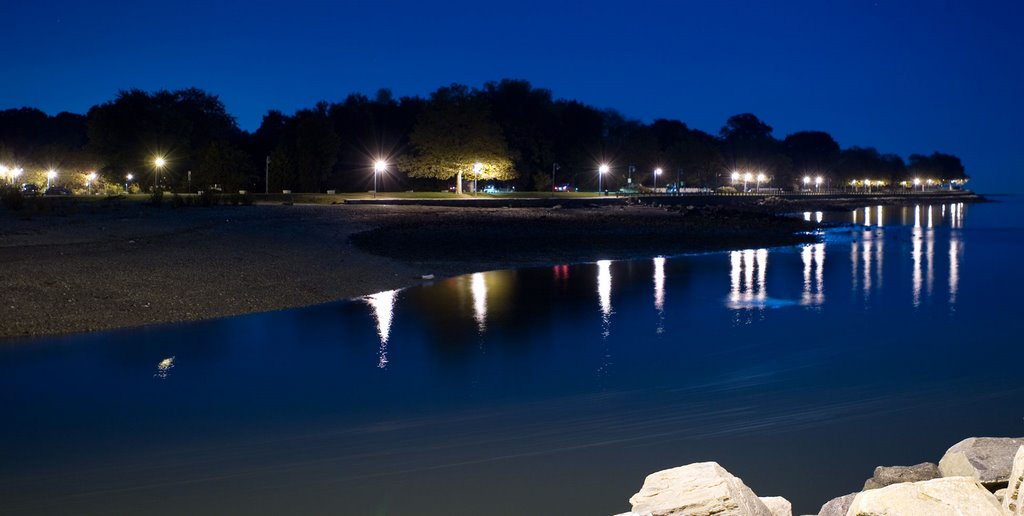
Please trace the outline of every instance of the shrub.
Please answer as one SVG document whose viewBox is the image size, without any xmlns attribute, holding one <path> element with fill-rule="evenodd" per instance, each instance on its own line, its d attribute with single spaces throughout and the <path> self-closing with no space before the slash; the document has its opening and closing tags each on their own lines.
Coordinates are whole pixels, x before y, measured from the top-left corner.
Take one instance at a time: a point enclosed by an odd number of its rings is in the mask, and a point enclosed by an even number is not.
<svg viewBox="0 0 1024 516">
<path fill-rule="evenodd" d="M 163 190 L 154 190 L 150 197 L 150 203 L 155 206 L 161 205 L 163 201 Z"/>
</svg>

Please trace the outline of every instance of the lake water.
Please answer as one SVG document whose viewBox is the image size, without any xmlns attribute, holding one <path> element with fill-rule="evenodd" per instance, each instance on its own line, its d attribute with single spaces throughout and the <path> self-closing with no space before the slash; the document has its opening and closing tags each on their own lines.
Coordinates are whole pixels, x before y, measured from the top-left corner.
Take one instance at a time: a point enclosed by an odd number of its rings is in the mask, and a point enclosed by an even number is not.
<svg viewBox="0 0 1024 516">
<path fill-rule="evenodd" d="M 647 473 L 696 461 L 716 460 L 763 496 L 782 495 L 794 502 L 795 514 L 813 512 L 827 499 L 857 490 L 876 465 L 937 461 L 948 446 L 970 435 L 1024 435 L 1024 378 L 1021 373 L 1024 203 L 1012 196 L 994 204 L 875 207 L 819 215 L 826 220 L 859 224 L 828 231 L 823 243 L 797 247 L 479 273 L 324 306 L 184 324 L 0 344 L 0 514 L 103 514 L 611 514 L 625 510 Z"/>
</svg>

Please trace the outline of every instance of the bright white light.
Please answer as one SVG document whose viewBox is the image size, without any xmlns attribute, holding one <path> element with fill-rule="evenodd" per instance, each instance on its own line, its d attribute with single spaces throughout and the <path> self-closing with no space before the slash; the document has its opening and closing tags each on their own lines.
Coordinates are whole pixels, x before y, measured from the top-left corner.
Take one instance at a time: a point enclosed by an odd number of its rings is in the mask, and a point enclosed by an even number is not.
<svg viewBox="0 0 1024 516">
<path fill-rule="evenodd" d="M 474 318 L 477 323 L 479 332 L 482 333 L 486 331 L 487 306 L 487 288 L 484 273 L 474 273 L 471 277 L 471 291 L 474 309 Z"/>
<path fill-rule="evenodd" d="M 766 178 L 765 174 L 762 173 L 757 175 L 757 180 L 758 182 L 762 182 L 766 180 Z"/>
<path fill-rule="evenodd" d="M 53 179 L 57 177 L 57 173 L 56 171 L 51 169 L 47 173 L 47 178 L 49 179 Z"/>
<path fill-rule="evenodd" d="M 91 172 L 86 176 L 88 181 L 91 182 L 96 180 L 97 175 L 95 172 Z"/>
<path fill-rule="evenodd" d="M 377 174 L 383 171 L 387 168 L 387 164 L 385 161 L 381 160 L 377 160 L 374 165 L 374 170 Z"/>
<path fill-rule="evenodd" d="M 913 180 L 913 184 L 916 185 L 920 185 L 921 181 L 920 178 L 914 178 Z"/>
<path fill-rule="evenodd" d="M 731 179 L 734 181 L 738 181 L 740 177 L 740 175 L 739 173 L 734 171 L 731 175 Z"/>
<path fill-rule="evenodd" d="M 815 179 L 815 183 L 816 185 L 820 185 L 823 181 L 823 179 L 821 176 L 817 176 Z"/>
<path fill-rule="evenodd" d="M 598 268 L 598 289 L 600 309 L 606 320 L 612 311 L 611 300 L 612 278 L 610 268 L 611 260 L 601 260 L 597 262 Z"/>
<path fill-rule="evenodd" d="M 745 173 L 744 178 L 745 181 L 751 181 L 753 178 L 753 174 L 748 172 L 749 173 Z"/>
<path fill-rule="evenodd" d="M 154 159 L 154 163 L 157 168 L 161 168 L 165 166 L 166 162 L 166 160 L 162 157 L 157 157 Z"/>
<path fill-rule="evenodd" d="M 133 174 L 130 173 L 126 175 L 126 179 L 129 181 L 131 181 L 133 178 L 134 177 Z"/>
<path fill-rule="evenodd" d="M 483 164 L 478 162 L 473 165 L 473 172 L 478 174 L 482 171 L 483 167 Z"/>
<path fill-rule="evenodd" d="M 393 316 L 395 302 L 397 297 L 398 290 L 391 290 L 370 295 L 363 298 L 366 303 L 372 308 L 377 324 L 377 331 L 380 342 L 380 346 L 378 354 L 378 368 L 385 369 L 389 361 L 387 348 Z"/>
<path fill-rule="evenodd" d="M 599 167 L 599 173 L 603 174 L 608 173 L 610 167 L 606 164 L 601 164 Z"/>
<path fill-rule="evenodd" d="M 661 168 L 657 168 L 654 170 L 654 174 L 656 175 L 660 175 L 662 174 L 662 170 Z"/>
<path fill-rule="evenodd" d="M 803 183 L 806 185 L 810 183 L 811 179 L 809 176 L 805 176 L 803 179 Z"/>
</svg>

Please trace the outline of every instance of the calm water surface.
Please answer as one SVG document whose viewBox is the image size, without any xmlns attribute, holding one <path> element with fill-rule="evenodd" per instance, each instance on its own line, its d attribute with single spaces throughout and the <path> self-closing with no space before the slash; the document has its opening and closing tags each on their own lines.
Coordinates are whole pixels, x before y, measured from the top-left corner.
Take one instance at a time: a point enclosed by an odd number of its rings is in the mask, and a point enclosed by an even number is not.
<svg viewBox="0 0 1024 516">
<path fill-rule="evenodd" d="M 828 232 L 823 243 L 798 247 L 480 273 L 348 302 L 205 322 L 0 344 L 0 514 L 286 514 L 610 514 L 628 509 L 627 501 L 649 472 L 697 461 L 716 460 L 763 495 L 784 495 L 794 502 L 796 513 L 814 512 L 826 500 L 858 489 L 875 465 L 937 461 L 946 447 L 969 435 L 1024 435 L 1020 354 L 1024 203 L 1012 196 L 996 204 L 880 207 L 802 216 L 855 224 Z"/>
</svg>

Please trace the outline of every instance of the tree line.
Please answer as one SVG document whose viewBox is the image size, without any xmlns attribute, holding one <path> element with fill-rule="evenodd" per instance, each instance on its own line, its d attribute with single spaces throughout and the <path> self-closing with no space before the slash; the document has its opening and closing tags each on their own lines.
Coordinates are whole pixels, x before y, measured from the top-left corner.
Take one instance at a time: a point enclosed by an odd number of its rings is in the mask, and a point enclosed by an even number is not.
<svg viewBox="0 0 1024 516">
<path fill-rule="evenodd" d="M 372 188 L 375 162 L 387 164 L 380 180 L 384 190 L 436 190 L 469 180 L 501 181 L 520 190 L 548 190 L 557 185 L 595 191 L 599 164 L 608 164 L 611 172 L 603 178 L 605 189 L 616 189 L 629 183 L 651 185 L 655 168 L 664 171 L 659 183 L 711 188 L 730 184 L 733 172 L 765 174 L 774 188 L 799 189 L 804 176 L 823 176 L 833 188 L 866 179 L 892 185 L 918 178 L 942 182 L 968 179 L 959 157 L 939 152 L 902 157 L 869 147 L 843 147 L 826 131 L 800 131 L 778 138 L 770 125 L 749 112 L 730 117 L 717 134 L 710 134 L 673 119 L 658 119 L 649 124 L 575 101 L 553 98 L 551 92 L 521 80 L 504 80 L 473 88 L 457 84 L 441 87 L 426 97 L 394 97 L 389 89 L 380 89 L 373 98 L 353 93 L 340 103 L 321 102 L 291 114 L 270 110 L 254 132 L 242 131 L 217 96 L 198 89 L 148 92 L 135 89 L 119 92 L 113 100 L 92 107 L 85 115 L 66 113 L 50 116 L 34 108 L 0 110 L 0 165 L 23 169 L 22 182 L 45 182 L 45 170 L 59 170 L 65 183 L 92 170 L 108 183 L 121 185 L 129 173 L 143 187 L 153 187 L 156 156 L 167 160 L 160 174 L 161 186 L 181 191 L 218 186 L 225 190 L 364 191 Z"/>
</svg>

